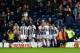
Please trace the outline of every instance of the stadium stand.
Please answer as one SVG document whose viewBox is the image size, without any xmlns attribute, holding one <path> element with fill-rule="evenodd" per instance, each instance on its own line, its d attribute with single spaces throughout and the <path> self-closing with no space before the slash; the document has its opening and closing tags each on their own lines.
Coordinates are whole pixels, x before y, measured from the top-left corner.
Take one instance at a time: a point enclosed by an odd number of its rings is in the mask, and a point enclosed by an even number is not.
<svg viewBox="0 0 80 53">
<path fill-rule="evenodd" d="M 55 42 L 55 44 L 59 43 L 59 46 L 60 46 L 60 43 L 65 43 L 65 42 L 74 41 L 74 39 L 79 39 L 80 38 L 80 2 L 78 0 L 60 0 L 60 1 L 59 0 L 0 0 L 0 42 L 4 42 L 5 41 L 5 42 L 18 42 L 18 41 L 25 41 L 26 42 L 32 41 L 32 39 L 35 39 L 35 41 L 42 41 L 44 42 L 47 41 L 48 44 L 48 41 L 51 41 L 51 45 L 53 45 L 54 46 L 54 44 L 52 42 Z M 66 32 L 67 34 L 66 36 L 67 39 L 66 40 L 64 40 L 64 37 L 63 40 L 62 39 L 60 39 L 61 37 L 60 38 L 58 36 L 60 31 L 60 35 L 61 35 L 61 32 Z M 49 36 L 50 35 L 56 34 L 56 35 L 54 35 L 54 37 L 51 37 L 51 38 L 50 37 L 46 37 L 48 35 Z M 70 34 L 67 33 L 71 32 L 72 36 L 70 36 Z M 51 28 L 52 31 L 50 31 L 50 27 L 53 27 Z M 46 29 L 43 29 L 43 28 L 46 28 Z M 69 38 L 69 36 L 71 37 Z M 46 39 L 48 39 L 48 41 Z M 44 39 L 45 41 L 43 41 Z M 44 46 L 46 45 L 44 44 Z M 53 39 L 55 39 L 53 40 Z M 64 41 L 66 41 L 64 42 Z M 47 27 L 46 27 L 47 26 Z M 48 27 L 49 27 L 49 28 Z M 63 29 L 63 30 L 62 29 Z M 55 30 L 55 31 L 54 30 Z M 56 31 L 56 32 L 55 31 Z M 48 33 L 49 33 L 49 34 Z M 50 33 L 51 33 L 51 34 Z M 58 33 L 58 34 L 57 34 Z M 73 34 L 72 33 L 73 33 Z M 39 36 L 39 37 L 38 37 Z M 56 36 L 56 37 L 55 36 Z M 58 37 L 58 38 L 57 37 Z M 76 38 L 77 37 L 77 38 Z M 60 39 L 60 40 L 59 40 Z M 57 43 L 56 42 L 57 42 Z"/>
</svg>

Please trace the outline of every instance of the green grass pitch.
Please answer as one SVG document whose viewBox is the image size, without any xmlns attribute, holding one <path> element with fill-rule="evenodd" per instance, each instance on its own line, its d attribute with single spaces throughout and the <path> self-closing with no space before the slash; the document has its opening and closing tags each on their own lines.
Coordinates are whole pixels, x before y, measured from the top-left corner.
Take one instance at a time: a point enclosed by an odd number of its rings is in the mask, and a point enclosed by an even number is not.
<svg viewBox="0 0 80 53">
<path fill-rule="evenodd" d="M 80 53 L 80 49 L 78 48 L 0 48 L 0 53 Z"/>
</svg>

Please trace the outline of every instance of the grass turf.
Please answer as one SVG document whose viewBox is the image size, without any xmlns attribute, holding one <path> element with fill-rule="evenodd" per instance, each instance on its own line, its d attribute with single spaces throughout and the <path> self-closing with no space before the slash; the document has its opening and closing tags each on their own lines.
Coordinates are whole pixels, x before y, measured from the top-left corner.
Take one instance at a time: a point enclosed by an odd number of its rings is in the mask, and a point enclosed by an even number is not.
<svg viewBox="0 0 80 53">
<path fill-rule="evenodd" d="M 0 53 L 80 53 L 80 49 L 78 48 L 0 48 Z"/>
</svg>

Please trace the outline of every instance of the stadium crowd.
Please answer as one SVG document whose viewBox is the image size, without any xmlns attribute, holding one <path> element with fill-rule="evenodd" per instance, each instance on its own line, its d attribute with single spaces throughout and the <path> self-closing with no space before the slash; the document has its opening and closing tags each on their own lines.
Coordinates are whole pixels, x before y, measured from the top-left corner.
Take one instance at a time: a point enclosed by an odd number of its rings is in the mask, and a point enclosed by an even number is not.
<svg viewBox="0 0 80 53">
<path fill-rule="evenodd" d="M 65 42 L 71 42 L 75 40 L 75 39 L 79 39 L 80 37 L 80 26 L 79 28 L 80 24 L 79 25 L 80 21 L 80 2 L 76 0 L 59 0 L 61 1 L 57 0 L 33 0 L 35 1 L 29 0 L 0 0 L 0 42 L 28 42 L 33 41 L 38 42 L 42 42 L 45 47 L 47 43 L 47 46 L 50 46 L 51 43 L 51 46 L 56 46 L 56 45 L 60 46 L 61 44 L 65 44 Z"/>
</svg>

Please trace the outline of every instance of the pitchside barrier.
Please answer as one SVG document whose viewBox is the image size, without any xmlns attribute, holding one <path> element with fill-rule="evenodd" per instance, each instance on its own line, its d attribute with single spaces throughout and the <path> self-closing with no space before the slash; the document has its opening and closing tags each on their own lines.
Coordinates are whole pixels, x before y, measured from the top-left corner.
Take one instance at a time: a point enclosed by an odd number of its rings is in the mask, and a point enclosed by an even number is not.
<svg viewBox="0 0 80 53">
<path fill-rule="evenodd" d="M 9 43 L 3 43 L 3 47 L 5 48 L 9 48 Z"/>
<path fill-rule="evenodd" d="M 67 42 L 65 47 L 68 48 L 74 48 L 74 46 L 75 42 Z"/>
<path fill-rule="evenodd" d="M 0 48 L 4 47 L 3 46 L 3 43 L 1 41 L 0 43 Z"/>
<path fill-rule="evenodd" d="M 41 46 L 38 46 L 37 42 L 22 42 L 24 43 L 20 42 L 15 42 L 13 43 L 4 43 L 4 48 L 9 48 L 7 47 L 16 48 L 32 48 L 30 47 L 36 48 Z"/>
<path fill-rule="evenodd" d="M 4 47 L 5 48 L 11 48 L 9 47 L 14 48 L 33 48 L 42 47 L 42 43 L 40 42 L 36 43 L 38 42 L 16 42 L 12 43 L 0 43 L 0 48 Z M 65 48 L 80 48 L 80 42 L 68 42 L 65 44 Z"/>
</svg>

